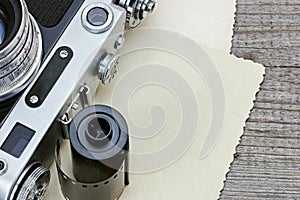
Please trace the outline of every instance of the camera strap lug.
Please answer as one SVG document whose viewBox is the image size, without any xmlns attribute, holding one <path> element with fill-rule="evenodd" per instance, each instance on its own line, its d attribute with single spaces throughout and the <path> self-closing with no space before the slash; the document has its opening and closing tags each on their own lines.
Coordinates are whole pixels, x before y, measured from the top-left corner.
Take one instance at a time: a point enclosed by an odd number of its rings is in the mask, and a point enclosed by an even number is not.
<svg viewBox="0 0 300 200">
<path fill-rule="evenodd" d="M 79 89 L 79 90 L 75 97 L 68 107 L 65 112 L 60 119 L 57 120 L 61 123 L 60 124 L 62 129 L 64 139 L 69 139 L 69 135 L 68 130 L 69 132 L 69 126 L 73 119 L 74 113 L 75 112 L 81 108 L 84 108 L 90 105 L 91 105 L 92 100 L 91 99 L 90 92 L 90 88 L 86 85 L 82 85 Z"/>
<path fill-rule="evenodd" d="M 81 86 L 79 90 L 80 100 L 82 107 L 82 108 L 86 108 L 84 107 L 91 105 L 92 102 L 90 92 L 90 88 L 86 85 L 82 85 L 84 86 Z M 74 105 L 73 103 L 72 108 Z"/>
<path fill-rule="evenodd" d="M 69 124 L 71 123 L 72 119 L 73 118 L 67 118 L 69 117 L 65 114 L 66 115 L 63 115 L 61 119 L 58 119 L 58 120 L 60 123 L 61 129 L 63 134 L 63 138 L 65 139 L 69 139 Z"/>
</svg>

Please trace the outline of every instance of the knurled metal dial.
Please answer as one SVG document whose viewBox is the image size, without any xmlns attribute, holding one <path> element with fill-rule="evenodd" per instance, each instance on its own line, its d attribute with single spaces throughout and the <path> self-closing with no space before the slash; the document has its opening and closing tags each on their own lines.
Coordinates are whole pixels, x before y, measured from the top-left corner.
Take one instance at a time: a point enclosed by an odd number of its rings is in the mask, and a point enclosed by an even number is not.
<svg viewBox="0 0 300 200">
<path fill-rule="evenodd" d="M 41 167 L 38 167 L 28 176 L 26 180 L 23 184 L 17 197 L 16 200 L 42 200 L 46 190 L 48 187 L 50 180 L 50 171 L 44 167 L 40 166 Z"/>
<path fill-rule="evenodd" d="M 146 18 L 148 14 L 153 12 L 155 8 L 156 4 L 156 1 L 152 0 L 118 0 L 120 1 L 115 1 L 117 4 L 123 7 L 127 10 L 127 27 L 131 29 L 135 28 Z"/>
<path fill-rule="evenodd" d="M 119 56 L 114 54 L 109 53 L 109 54 L 106 55 L 104 59 L 100 62 L 98 74 L 98 78 L 102 81 L 102 83 L 106 85 L 110 83 L 117 73 L 119 61 Z"/>
</svg>

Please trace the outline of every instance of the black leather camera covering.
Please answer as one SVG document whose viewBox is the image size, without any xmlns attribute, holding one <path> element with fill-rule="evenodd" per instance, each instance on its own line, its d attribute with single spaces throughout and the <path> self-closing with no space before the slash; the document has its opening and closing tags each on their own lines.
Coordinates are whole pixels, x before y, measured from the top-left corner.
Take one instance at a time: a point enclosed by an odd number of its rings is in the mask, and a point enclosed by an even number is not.
<svg viewBox="0 0 300 200">
<path fill-rule="evenodd" d="M 57 25 L 60 21 L 71 5 L 73 1 L 74 0 L 26 0 L 27 5 L 31 14 L 37 19 L 42 26 L 48 27 L 52 27 Z"/>
</svg>

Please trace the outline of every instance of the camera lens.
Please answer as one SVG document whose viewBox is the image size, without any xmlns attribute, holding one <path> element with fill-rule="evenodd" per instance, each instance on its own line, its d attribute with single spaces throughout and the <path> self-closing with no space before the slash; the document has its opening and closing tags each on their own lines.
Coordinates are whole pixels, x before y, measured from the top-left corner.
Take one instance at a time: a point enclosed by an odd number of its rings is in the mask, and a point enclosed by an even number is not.
<svg viewBox="0 0 300 200">
<path fill-rule="evenodd" d="M 5 11 L 3 7 L 3 6 L 0 5 L 0 46 L 3 43 L 6 35 L 6 30 L 5 21 L 8 21 L 6 16 Z"/>
<path fill-rule="evenodd" d="M 25 1 L 15 0 L 1 0 L 0 3 L 0 100 L 1 104 L 11 99 L 19 94 L 32 80 L 37 72 L 41 62 L 42 56 L 42 41 L 40 32 L 37 24 L 33 18 L 29 13 L 25 4 Z"/>
<path fill-rule="evenodd" d="M 0 46 L 3 42 L 5 37 L 5 28 L 4 23 L 0 18 Z"/>
</svg>

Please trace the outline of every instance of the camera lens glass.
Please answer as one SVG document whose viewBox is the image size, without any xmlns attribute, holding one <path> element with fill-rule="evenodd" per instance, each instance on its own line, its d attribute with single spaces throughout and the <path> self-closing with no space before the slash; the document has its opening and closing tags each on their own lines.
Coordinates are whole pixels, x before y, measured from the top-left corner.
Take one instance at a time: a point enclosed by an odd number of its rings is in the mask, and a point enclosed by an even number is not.
<svg viewBox="0 0 300 200">
<path fill-rule="evenodd" d="M 0 46 L 3 42 L 5 37 L 5 32 L 6 32 L 4 24 L 4 23 L 0 18 Z"/>
<path fill-rule="evenodd" d="M 7 46 L 10 41 L 14 36 L 15 35 L 17 30 L 20 25 L 16 20 L 14 8 L 10 1 L 5 0 L 1 2 L 0 3 L 0 50 L 1 50 Z M 18 14 L 19 14 L 17 10 L 16 12 Z"/>
<path fill-rule="evenodd" d="M 0 5 L 0 46 L 3 43 L 7 33 L 5 32 L 7 32 L 6 28 L 5 23 L 7 20 L 7 19 L 4 8 Z"/>
</svg>

